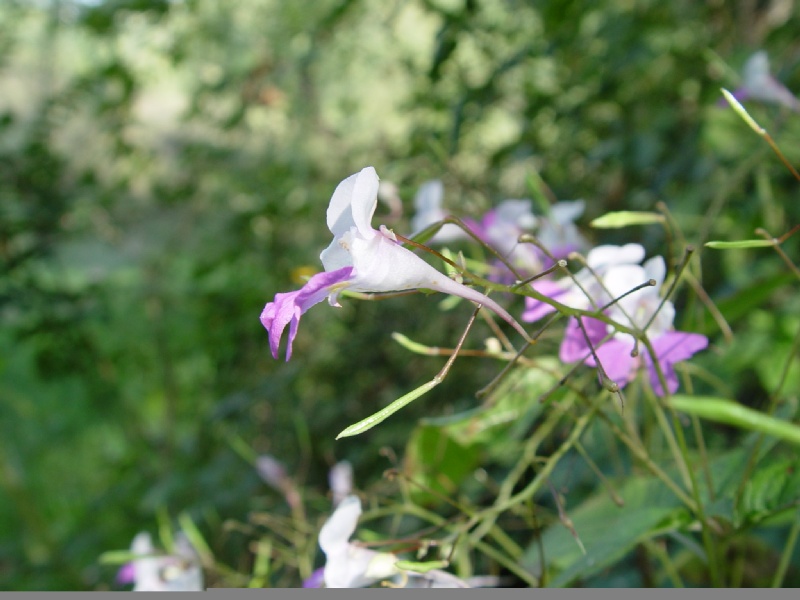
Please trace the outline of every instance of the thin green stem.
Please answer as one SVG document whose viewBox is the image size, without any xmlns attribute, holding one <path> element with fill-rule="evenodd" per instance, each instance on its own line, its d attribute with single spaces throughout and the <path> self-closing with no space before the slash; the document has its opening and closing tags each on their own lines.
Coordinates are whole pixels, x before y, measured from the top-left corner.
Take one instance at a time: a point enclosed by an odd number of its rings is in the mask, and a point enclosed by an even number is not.
<svg viewBox="0 0 800 600">
<path fill-rule="evenodd" d="M 789 532 L 788 538 L 780 559 L 779 564 L 774 576 L 771 587 L 776 588 L 781 587 L 793 555 L 795 546 L 800 535 L 800 508 L 797 512 L 796 517 Z"/>
</svg>

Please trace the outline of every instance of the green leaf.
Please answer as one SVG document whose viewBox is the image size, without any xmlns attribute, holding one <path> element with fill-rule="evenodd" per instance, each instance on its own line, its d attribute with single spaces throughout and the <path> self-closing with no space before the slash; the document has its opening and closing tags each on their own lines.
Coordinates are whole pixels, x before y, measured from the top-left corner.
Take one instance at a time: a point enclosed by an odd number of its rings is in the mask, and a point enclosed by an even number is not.
<svg viewBox="0 0 800 600">
<path fill-rule="evenodd" d="M 745 485 L 740 503 L 736 515 L 738 523 L 758 523 L 779 513 L 789 510 L 793 511 L 800 503 L 800 459 L 794 457 L 780 459 L 758 469 Z"/>
<path fill-rule="evenodd" d="M 362 433 L 370 429 L 383 421 L 419 397 L 423 395 L 438 385 L 438 381 L 432 380 L 401 397 L 393 402 L 388 406 L 368 417 L 348 427 L 338 434 L 335 439 L 354 436 Z"/>
<path fill-rule="evenodd" d="M 675 409 L 705 419 L 734 426 L 743 429 L 763 433 L 800 446 L 800 426 L 771 416 L 744 406 L 734 401 L 721 398 L 683 395 L 671 396 L 670 403 Z"/>
<path fill-rule="evenodd" d="M 635 225 L 644 225 L 660 223 L 664 223 L 664 217 L 660 213 L 629 211 L 619 211 L 608 213 L 593 220 L 590 224 L 593 228 L 608 229 L 612 229 L 625 227 Z"/>
<path fill-rule="evenodd" d="M 746 248 L 771 247 L 775 245 L 772 240 L 743 240 L 739 241 L 710 241 L 705 244 L 706 247 L 717 249 L 739 249 Z"/>
<path fill-rule="evenodd" d="M 592 497 L 576 508 L 568 510 L 568 514 L 586 550 L 585 556 L 567 528 L 558 522 L 548 527 L 542 536 L 541 544 L 544 549 L 544 559 L 546 567 L 552 578 L 547 584 L 554 587 L 567 586 L 579 578 L 586 578 L 617 562 L 642 541 L 683 525 L 686 513 L 679 500 L 667 490 L 661 482 L 650 478 L 631 478 L 615 492 L 624 500 L 624 507 L 617 506 L 604 491 Z M 539 577 L 540 559 L 539 544 L 534 543 L 528 549 L 522 560 L 524 567 Z"/>
<path fill-rule="evenodd" d="M 122 565 L 142 557 L 142 555 L 133 553 L 129 550 L 117 550 L 115 551 L 109 551 L 102 553 L 98 559 L 100 564 L 111 565 Z"/>
<path fill-rule="evenodd" d="M 417 484 L 411 487 L 409 491 L 415 502 L 422 505 L 439 503 L 442 496 L 448 497 L 457 491 L 464 479 L 480 465 L 479 448 L 475 445 L 466 445 L 459 443 L 446 429 L 430 426 L 421 426 L 415 429 L 407 445 L 404 466 L 404 473 Z"/>
<path fill-rule="evenodd" d="M 485 448 L 491 457 L 502 462 L 514 460 L 514 450 L 519 439 L 529 434 L 532 423 L 541 413 L 543 406 L 539 399 L 558 382 L 557 374 L 560 365 L 557 359 L 543 357 L 538 360 L 536 367 L 518 367 L 509 372 L 501 383 L 485 400 L 482 406 L 453 415 L 423 418 L 424 425 L 446 427 L 453 439 L 466 446 L 479 445 Z"/>
<path fill-rule="evenodd" d="M 679 500 L 657 477 L 628 477 L 615 491 L 625 504 L 619 507 L 605 490 L 600 490 L 582 503 L 573 508 L 567 507 L 567 513 L 586 550 L 585 556 L 567 528 L 558 521 L 548 526 L 542 536 L 541 543 L 534 542 L 527 548 L 522 560 L 523 566 L 537 577 L 541 576 L 539 547 L 543 546 L 545 567 L 549 576 L 547 585 L 554 587 L 569 586 L 577 580 L 588 578 L 617 563 L 641 542 L 672 532 L 685 531 L 695 521 Z M 708 516 L 716 516 L 722 510 L 730 521 L 730 513 L 727 509 L 736 490 L 751 449 L 740 448 L 714 458 L 708 466 L 713 478 L 714 497 L 719 501 L 714 507 L 709 502 L 709 493 L 705 485 L 700 488 L 701 501 L 706 507 Z M 677 473 L 675 468 L 669 468 L 666 473 L 674 479 Z M 690 460 L 690 464 L 699 467 L 699 461 Z"/>
<path fill-rule="evenodd" d="M 442 569 L 447 567 L 449 563 L 446 561 L 438 561 L 418 562 L 403 560 L 399 560 L 394 564 L 398 569 L 420 573 L 426 573 L 435 569 Z"/>
</svg>

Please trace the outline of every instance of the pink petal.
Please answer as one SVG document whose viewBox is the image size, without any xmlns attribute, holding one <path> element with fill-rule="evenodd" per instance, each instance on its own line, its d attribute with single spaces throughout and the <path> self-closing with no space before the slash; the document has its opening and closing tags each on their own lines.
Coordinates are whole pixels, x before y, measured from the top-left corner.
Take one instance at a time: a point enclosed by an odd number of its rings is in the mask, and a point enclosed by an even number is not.
<svg viewBox="0 0 800 600">
<path fill-rule="evenodd" d="M 635 377 L 636 369 L 638 362 L 636 358 L 631 356 L 632 346 L 628 342 L 620 340 L 612 339 L 596 349 L 595 353 L 607 377 L 617 383 L 620 388 L 622 388 Z M 588 365 L 595 361 L 591 356 L 587 363 Z"/>
<path fill-rule="evenodd" d="M 586 340 L 587 335 L 590 342 L 596 349 L 600 341 L 607 335 L 607 327 L 602 321 L 586 317 L 580 317 L 586 330 L 586 336 L 581 329 L 576 318 L 571 318 L 568 322 L 559 352 L 559 357 L 562 362 L 569 363 L 581 360 L 586 360 L 588 364 L 595 365 L 590 353 L 590 347 Z"/>
<path fill-rule="evenodd" d="M 522 314 L 521 319 L 527 322 L 533 322 L 557 310 L 549 304 L 530 297 L 525 297 L 525 309 Z M 564 283 L 550 280 L 541 280 L 531 283 L 533 289 L 548 297 L 557 300 L 570 290 Z"/>
<path fill-rule="evenodd" d="M 674 393 L 679 387 L 678 378 L 672 364 L 688 359 L 697 352 L 706 348 L 708 344 L 708 340 L 704 335 L 675 331 L 665 334 L 651 341 L 653 348 L 666 380 L 669 392 Z M 649 373 L 651 385 L 658 396 L 664 396 L 664 391 L 649 353 L 645 352 L 644 357 Z"/>
<path fill-rule="evenodd" d="M 374 231 L 371 227 L 370 222 L 377 204 L 377 193 L 379 185 L 379 179 L 373 167 L 366 167 L 356 174 L 350 176 L 341 182 L 335 190 L 328 207 L 327 214 L 327 224 L 334 237 L 338 238 L 354 226 L 364 235 L 371 236 Z"/>
<path fill-rule="evenodd" d="M 287 362 L 291 357 L 292 348 L 301 316 L 312 306 L 320 302 L 330 294 L 332 286 L 349 280 L 353 271 L 352 267 L 345 267 L 335 271 L 316 274 L 299 290 L 287 293 L 280 293 L 276 294 L 274 301 L 267 304 L 262 312 L 260 319 L 264 327 L 268 330 L 270 346 L 274 359 L 278 356 L 279 345 L 286 325 L 291 323 L 288 339 L 286 358 Z"/>
</svg>

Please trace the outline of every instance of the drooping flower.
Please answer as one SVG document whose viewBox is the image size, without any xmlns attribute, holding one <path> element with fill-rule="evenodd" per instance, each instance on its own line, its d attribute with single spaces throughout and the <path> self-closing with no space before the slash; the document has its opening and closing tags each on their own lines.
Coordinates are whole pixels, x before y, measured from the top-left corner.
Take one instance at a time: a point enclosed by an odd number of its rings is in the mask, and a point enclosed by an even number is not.
<svg viewBox="0 0 800 600">
<path fill-rule="evenodd" d="M 660 296 L 666 268 L 662 257 L 654 257 L 642 265 L 624 264 L 609 266 L 600 277 L 599 286 L 602 290 L 598 304 L 605 304 L 606 299 L 621 298 L 604 313 L 620 324 L 639 331 L 645 331 L 652 345 L 656 360 L 662 371 L 669 392 L 674 393 L 678 388 L 679 382 L 673 365 L 690 357 L 707 346 L 709 340 L 703 335 L 673 330 L 674 305 Z M 607 377 L 617 383 L 621 388 L 634 379 L 639 368 L 643 366 L 647 368 L 651 385 L 657 395 L 662 396 L 665 392 L 652 357 L 645 347 L 629 334 L 618 331 L 612 326 L 596 319 L 581 317 L 583 330 L 575 317 L 569 320 L 560 349 L 559 358 L 566 363 L 582 360 L 589 366 L 597 366 L 598 360 Z M 652 279 L 657 285 L 645 287 L 627 295 L 629 291 Z"/>
<path fill-rule="evenodd" d="M 347 178 L 338 185 L 331 199 L 327 214 L 327 224 L 334 237 L 330 245 L 320 255 L 325 271 L 314 276 L 300 290 L 276 294 L 274 301 L 267 304 L 261 314 L 261 322 L 268 331 L 272 355 L 277 358 L 280 341 L 284 330 L 289 325 L 286 361 L 290 359 L 294 341 L 301 316 L 312 306 L 327 298 L 331 306 L 338 306 L 338 296 L 345 289 L 360 292 L 387 292 L 418 289 L 429 289 L 461 297 L 485 306 L 507 321 L 525 337 L 525 332 L 507 311 L 485 295 L 453 280 L 435 269 L 414 253 L 400 245 L 395 234 L 384 226 L 377 230 L 372 228 L 371 221 L 377 203 L 378 177 L 373 167 L 366 167 L 362 171 Z"/>
<path fill-rule="evenodd" d="M 739 101 L 752 100 L 781 105 L 795 111 L 800 111 L 800 101 L 780 82 L 770 73 L 768 54 L 763 50 L 755 53 L 747 60 L 743 68 L 743 78 L 742 85 L 733 92 L 734 97 Z"/>
<path fill-rule="evenodd" d="M 193 547 L 182 532 L 176 536 L 173 554 L 165 555 L 156 552 L 149 534 L 141 531 L 134 539 L 130 551 L 139 557 L 122 568 L 127 571 L 126 576 L 131 577 L 134 584 L 133 591 L 203 591 L 203 576 L 198 557 Z"/>
</svg>

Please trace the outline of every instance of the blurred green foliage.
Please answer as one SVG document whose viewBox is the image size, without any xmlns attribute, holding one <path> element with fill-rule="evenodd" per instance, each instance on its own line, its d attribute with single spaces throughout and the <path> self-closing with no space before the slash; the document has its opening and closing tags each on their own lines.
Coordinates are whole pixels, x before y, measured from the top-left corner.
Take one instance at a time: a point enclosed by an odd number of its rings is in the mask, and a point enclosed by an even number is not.
<svg viewBox="0 0 800 600">
<path fill-rule="evenodd" d="M 301 268 L 319 269 L 318 253 L 329 241 L 323 214 L 336 183 L 368 164 L 399 187 L 407 211 L 400 221 L 376 220 L 406 232 L 413 193 L 426 178 L 444 178 L 447 206 L 456 216 L 475 215 L 503 198 L 529 196 L 530 173 L 538 173 L 558 198 L 586 198 L 585 223 L 610 210 L 652 210 L 662 201 L 690 242 L 750 239 L 758 226 L 778 236 L 800 220 L 796 181 L 732 111 L 717 106 L 719 87 L 736 88 L 739 68 L 752 50 L 768 48 L 776 75 L 791 89 L 800 90 L 799 9 L 789 0 L 764 3 L 631 0 L 521 2 L 516 0 L 317 1 L 109 0 L 95 2 L 6 0 L 0 8 L 0 479 L 0 589 L 109 589 L 115 568 L 96 562 L 103 550 L 126 548 L 136 532 L 184 513 L 199 524 L 218 560 L 232 570 L 211 572 L 208 583 L 244 584 L 252 566 L 248 513 L 288 516 L 282 497 L 265 487 L 238 447 L 275 455 L 285 462 L 317 515 L 327 514 L 326 468 L 345 457 L 355 465 L 357 486 L 395 490 L 380 477 L 394 454 L 430 489 L 414 491 L 416 503 L 436 504 L 435 495 L 475 489 L 474 467 L 487 460 L 486 478 L 500 481 L 539 419 L 543 379 L 517 373 L 493 409 L 498 422 L 517 422 L 517 430 L 480 433 L 460 418 L 446 426 L 435 419 L 476 407 L 475 393 L 500 370 L 490 360 L 462 358 L 444 384 L 368 435 L 335 443 L 334 434 L 433 376 L 444 362 L 411 355 L 390 339 L 394 330 L 430 345 L 453 346 L 469 311 L 462 305 L 443 313 L 434 299 L 415 296 L 374 303 L 346 299 L 341 310 L 320 307 L 305 316 L 290 364 L 272 360 L 258 314 L 275 293 L 298 287 Z M 719 342 L 697 361 L 706 385 L 754 408 L 764 408 L 792 359 L 781 397 L 797 397 L 798 294 L 783 262 L 770 250 L 700 251 L 702 283 L 737 333 L 730 344 L 694 296 L 683 303 L 685 323 Z M 653 481 L 630 478 L 621 492 L 634 503 L 620 525 L 628 535 L 614 553 L 615 569 L 581 571 L 568 529 L 550 529 L 542 536 L 564 583 L 636 585 L 668 583 L 640 578 L 630 549 L 658 527 L 682 518 L 669 502 L 650 504 Z M 568 506 L 590 499 L 572 517 L 575 524 L 608 519 L 591 472 L 572 455 L 552 476 L 555 486 L 571 487 Z M 800 118 L 773 106 L 746 105 L 795 165 L 800 159 Z M 796 498 L 797 478 L 788 476 L 779 499 L 760 491 L 763 472 L 745 493 L 747 523 Z M 652 253 L 665 253 L 661 228 L 601 231 L 603 243 L 640 242 Z M 735 432 L 719 427 L 706 440 L 727 461 Z M 625 469 L 615 448 L 592 455 L 603 471 Z M 786 538 L 784 529 L 764 536 L 766 565 Z M 274 573 L 271 585 L 298 585 L 298 568 Z M 544 524 L 516 514 L 510 529 L 529 533 Z M 530 545 L 521 564 L 536 572 L 538 546 Z M 313 561 L 315 540 L 309 532 L 300 551 Z M 768 584 L 763 572 L 743 575 L 744 584 Z M 592 426 L 590 436 L 600 449 L 608 440 Z M 798 235 L 783 246 L 797 260 Z M 788 583 L 800 582 L 797 553 Z M 556 427 L 551 451 L 567 434 Z M 782 457 L 767 468 L 787 472 Z M 557 506 L 545 498 L 552 523 Z"/>
</svg>

